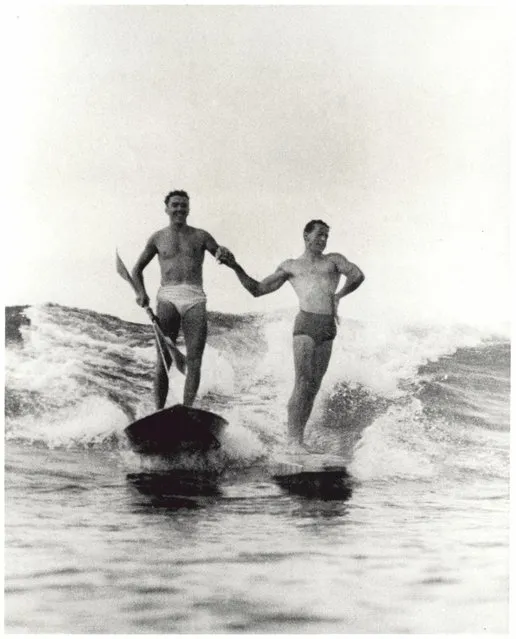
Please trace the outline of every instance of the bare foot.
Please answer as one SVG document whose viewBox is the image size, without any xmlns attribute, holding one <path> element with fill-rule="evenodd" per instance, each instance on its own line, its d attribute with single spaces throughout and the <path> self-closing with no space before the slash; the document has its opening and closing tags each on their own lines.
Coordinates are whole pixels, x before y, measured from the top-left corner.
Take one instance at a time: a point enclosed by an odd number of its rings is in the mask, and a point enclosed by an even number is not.
<svg viewBox="0 0 516 639">
<path fill-rule="evenodd" d="M 287 453 L 292 455 L 301 454 L 307 454 L 308 452 L 303 446 L 302 444 L 296 441 L 290 441 L 287 445 Z"/>
<path fill-rule="evenodd" d="M 325 451 L 315 448 L 310 447 L 304 444 L 303 445 L 307 453 L 316 455 L 320 455 L 325 454 Z"/>
<path fill-rule="evenodd" d="M 314 449 L 309 447 L 305 444 L 300 442 L 294 441 L 289 441 L 287 450 L 288 454 L 324 454 L 324 452 L 319 450 Z"/>
</svg>

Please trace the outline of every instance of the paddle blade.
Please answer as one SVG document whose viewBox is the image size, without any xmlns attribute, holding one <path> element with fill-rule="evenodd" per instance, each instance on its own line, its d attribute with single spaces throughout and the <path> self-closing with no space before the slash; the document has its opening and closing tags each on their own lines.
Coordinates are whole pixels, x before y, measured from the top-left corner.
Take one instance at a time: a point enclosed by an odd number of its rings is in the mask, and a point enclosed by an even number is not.
<svg viewBox="0 0 516 639">
<path fill-rule="evenodd" d="M 164 336 L 165 344 L 167 345 L 168 351 L 172 358 L 179 372 L 185 375 L 186 367 L 186 360 L 184 355 L 179 350 L 172 341 L 171 338 Z"/>
<path fill-rule="evenodd" d="M 134 283 L 130 274 L 124 264 L 117 251 L 116 254 L 116 269 L 118 274 L 124 279 L 129 282 L 133 289 L 135 288 Z"/>
<path fill-rule="evenodd" d="M 169 348 L 165 341 L 165 337 L 162 332 L 158 329 L 157 324 L 153 324 L 157 345 L 167 372 L 170 368 L 174 360 Z"/>
<path fill-rule="evenodd" d="M 167 367 L 170 367 L 172 361 L 180 373 L 185 374 L 186 368 L 186 358 L 177 347 L 170 337 L 164 335 L 156 318 L 153 323 L 156 338 L 160 345 L 166 359 Z"/>
</svg>

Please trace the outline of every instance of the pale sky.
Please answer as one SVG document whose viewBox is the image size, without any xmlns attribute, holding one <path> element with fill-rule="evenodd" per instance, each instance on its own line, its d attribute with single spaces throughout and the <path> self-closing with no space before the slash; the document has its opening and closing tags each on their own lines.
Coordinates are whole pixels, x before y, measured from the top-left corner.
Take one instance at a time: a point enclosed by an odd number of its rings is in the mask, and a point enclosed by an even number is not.
<svg viewBox="0 0 516 639">
<path fill-rule="evenodd" d="M 360 319 L 394 317 L 435 321 L 497 321 L 509 318 L 509 15 L 500 8 L 485 6 L 96 6 L 64 6 L 11 10 L 8 15 L 10 77 L 7 82 L 10 111 L 4 119 L 10 132 L 7 205 L 4 210 L 7 274 L 4 295 L 6 305 L 51 302 L 101 311 L 135 321 L 147 321 L 128 285 L 114 272 L 116 247 L 130 269 L 151 233 L 168 223 L 162 199 L 170 189 L 187 189 L 191 198 L 190 224 L 208 230 L 218 242 L 229 247 L 252 277 L 263 278 L 285 259 L 302 254 L 302 227 L 312 218 L 323 218 L 331 227 L 328 250 L 342 253 L 366 272 L 365 285 L 341 303 L 341 315 Z M 205 283 L 210 309 L 230 312 L 265 311 L 296 304 L 288 284 L 276 294 L 255 300 L 241 288 L 235 275 L 206 256 Z M 147 289 L 153 299 L 158 282 L 157 263 L 146 270 Z"/>
</svg>

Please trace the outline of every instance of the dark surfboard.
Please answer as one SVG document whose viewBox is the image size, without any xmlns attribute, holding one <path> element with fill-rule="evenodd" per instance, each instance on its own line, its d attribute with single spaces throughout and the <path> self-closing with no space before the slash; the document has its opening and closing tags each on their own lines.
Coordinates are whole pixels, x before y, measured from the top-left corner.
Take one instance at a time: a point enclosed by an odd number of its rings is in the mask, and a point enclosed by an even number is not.
<svg viewBox="0 0 516 639">
<path fill-rule="evenodd" d="M 211 412 L 184 406 L 178 404 L 151 414 L 129 425 L 125 430 L 132 449 L 140 454 L 170 456 L 186 451 L 205 452 L 219 447 L 220 443 L 218 438 L 227 422 L 223 417 Z"/>
<path fill-rule="evenodd" d="M 348 499 L 352 493 L 352 478 L 345 465 L 345 461 L 333 456 L 307 455 L 298 455 L 276 461 L 271 468 L 273 479 L 284 489 L 292 493 L 304 496 L 331 499 Z"/>
</svg>

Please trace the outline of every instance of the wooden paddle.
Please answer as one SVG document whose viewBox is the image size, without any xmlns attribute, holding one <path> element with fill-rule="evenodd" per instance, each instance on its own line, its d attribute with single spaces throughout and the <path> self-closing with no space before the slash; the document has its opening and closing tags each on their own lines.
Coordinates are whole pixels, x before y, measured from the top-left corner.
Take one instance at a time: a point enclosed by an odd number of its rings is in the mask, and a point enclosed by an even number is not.
<svg viewBox="0 0 516 639">
<path fill-rule="evenodd" d="M 158 319 L 150 307 L 147 304 L 144 308 L 151 320 L 159 350 L 168 376 L 169 365 L 167 362 L 166 355 L 167 353 L 171 361 L 173 361 L 177 369 L 183 374 L 185 374 L 186 364 L 185 356 L 179 350 L 171 339 L 164 334 L 159 325 Z M 130 284 L 136 294 L 138 294 L 136 286 L 130 274 L 124 264 L 117 251 L 116 254 L 116 269 L 119 275 Z"/>
</svg>

